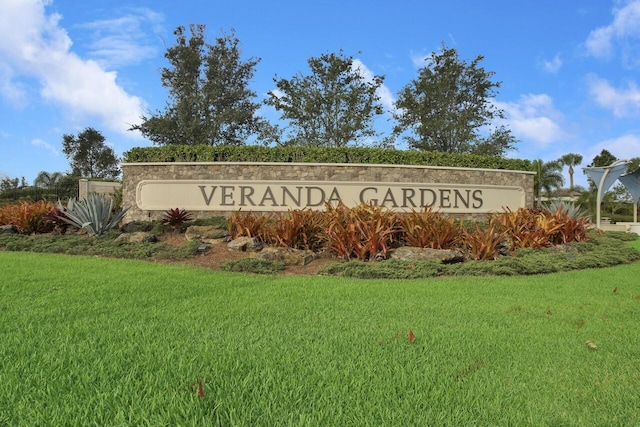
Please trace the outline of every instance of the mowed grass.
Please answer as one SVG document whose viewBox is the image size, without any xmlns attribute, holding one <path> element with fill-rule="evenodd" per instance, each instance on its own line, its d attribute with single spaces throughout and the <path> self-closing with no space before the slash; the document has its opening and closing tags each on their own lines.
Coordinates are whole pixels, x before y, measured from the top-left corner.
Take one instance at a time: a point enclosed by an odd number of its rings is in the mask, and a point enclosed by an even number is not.
<svg viewBox="0 0 640 427">
<path fill-rule="evenodd" d="M 188 425 L 287 426 L 474 425 L 509 426 L 572 425 L 635 426 L 640 422 L 640 264 L 559 274 L 512 278 L 445 278 L 422 280 L 360 280 L 326 277 L 260 276 L 133 261 L 30 253 L 0 252 L 0 425 Z M 598 346 L 594 351 L 585 344 L 588 340 Z M 416 337 L 409 343 L 410 330 Z"/>
</svg>

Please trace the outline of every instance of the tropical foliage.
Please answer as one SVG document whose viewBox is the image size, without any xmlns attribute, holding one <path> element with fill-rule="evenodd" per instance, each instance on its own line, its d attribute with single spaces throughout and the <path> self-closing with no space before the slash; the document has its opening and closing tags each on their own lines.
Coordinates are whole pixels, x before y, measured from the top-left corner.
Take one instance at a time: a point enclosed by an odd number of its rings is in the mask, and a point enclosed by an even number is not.
<svg viewBox="0 0 640 427">
<path fill-rule="evenodd" d="M 562 164 L 558 161 L 553 161 L 545 162 L 540 159 L 532 161 L 532 170 L 536 172 L 536 175 L 534 179 L 534 194 L 537 205 L 541 205 L 543 192 L 548 196 L 550 196 L 553 190 L 561 188 L 564 183 L 564 178 L 562 174 Z"/>
<path fill-rule="evenodd" d="M 91 194 L 85 199 L 78 201 L 73 198 L 69 199 L 66 207 L 58 201 L 58 209 L 64 213 L 58 217 L 63 221 L 76 228 L 85 230 L 90 235 L 100 235 L 117 226 L 123 218 L 128 208 L 123 208 L 113 213 L 114 204 L 113 199 L 95 194 Z"/>
</svg>

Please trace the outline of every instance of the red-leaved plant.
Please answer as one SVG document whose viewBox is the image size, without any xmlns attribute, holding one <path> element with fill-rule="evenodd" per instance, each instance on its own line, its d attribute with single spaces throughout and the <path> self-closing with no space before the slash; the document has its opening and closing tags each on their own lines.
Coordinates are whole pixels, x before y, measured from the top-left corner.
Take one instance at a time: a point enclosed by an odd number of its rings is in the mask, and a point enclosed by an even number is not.
<svg viewBox="0 0 640 427">
<path fill-rule="evenodd" d="M 170 209 L 164 212 L 162 218 L 162 223 L 170 226 L 174 232 L 180 231 L 184 223 L 193 219 L 192 214 L 187 211 L 183 209 L 176 208 L 174 209 Z"/>
</svg>

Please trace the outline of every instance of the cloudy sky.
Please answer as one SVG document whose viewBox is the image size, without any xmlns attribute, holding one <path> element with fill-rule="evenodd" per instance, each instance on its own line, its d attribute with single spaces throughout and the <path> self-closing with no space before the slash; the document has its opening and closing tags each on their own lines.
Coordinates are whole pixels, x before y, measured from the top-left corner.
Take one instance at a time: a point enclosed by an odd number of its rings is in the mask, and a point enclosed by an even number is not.
<svg viewBox="0 0 640 427">
<path fill-rule="evenodd" d="M 553 160 L 566 153 L 582 154 L 584 167 L 604 148 L 621 159 L 640 156 L 640 0 L 586 0 L 574 3 L 554 0 L 453 0 L 343 1 L 187 0 L 180 2 L 165 0 L 93 0 L 87 3 L 70 0 L 0 0 L 0 176 L 23 177 L 30 183 L 40 171 L 69 171 L 69 163 L 62 152 L 62 134 L 77 134 L 89 126 L 101 131 L 119 155 L 135 146 L 147 146 L 151 143 L 127 129 L 143 115 L 163 109 L 168 98 L 160 82 L 159 69 L 167 64 L 162 54 L 176 42 L 172 32 L 178 25 L 206 24 L 209 42 L 234 28 L 245 58 L 261 58 L 251 87 L 262 101 L 274 87 L 273 78 L 289 78 L 299 72 L 308 73 L 307 58 L 341 50 L 355 57 L 364 73 L 386 76 L 380 96 L 389 112 L 399 90 L 416 77 L 426 55 L 439 49 L 442 42 L 458 51 L 461 58 L 470 61 L 478 55 L 486 57 L 481 64 L 503 83 L 495 102 L 507 113 L 507 125 L 521 142 L 510 157 Z M 380 132 L 387 135 L 391 126 L 388 116 L 376 123 Z M 261 114 L 273 121 L 279 116 L 266 106 Z M 578 173 L 576 184 L 584 185 L 584 174 Z"/>
</svg>

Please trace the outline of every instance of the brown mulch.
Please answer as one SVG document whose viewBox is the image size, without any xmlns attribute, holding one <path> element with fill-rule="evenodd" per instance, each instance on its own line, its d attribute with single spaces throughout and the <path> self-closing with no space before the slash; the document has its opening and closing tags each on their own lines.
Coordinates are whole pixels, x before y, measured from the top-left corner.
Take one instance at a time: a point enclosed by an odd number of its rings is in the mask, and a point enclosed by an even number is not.
<svg viewBox="0 0 640 427">
<path fill-rule="evenodd" d="M 209 246 L 205 253 L 188 259 L 176 261 L 167 261 L 172 263 L 202 267 L 214 270 L 219 270 L 221 265 L 228 261 L 232 261 L 253 256 L 254 254 L 250 252 L 228 251 L 226 243 L 216 243 Z M 288 266 L 279 274 L 292 275 L 316 275 L 320 269 L 327 265 L 340 262 L 340 259 L 328 253 L 320 253 L 316 258 L 306 265 L 302 266 Z M 158 236 L 159 242 L 163 242 L 170 245 L 180 246 L 185 244 L 186 239 L 184 234 L 167 234 Z"/>
</svg>

